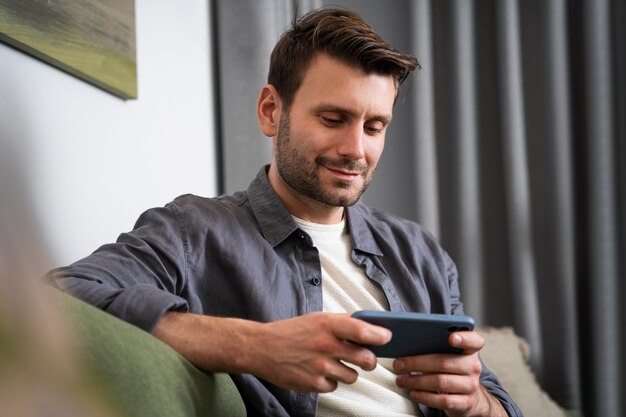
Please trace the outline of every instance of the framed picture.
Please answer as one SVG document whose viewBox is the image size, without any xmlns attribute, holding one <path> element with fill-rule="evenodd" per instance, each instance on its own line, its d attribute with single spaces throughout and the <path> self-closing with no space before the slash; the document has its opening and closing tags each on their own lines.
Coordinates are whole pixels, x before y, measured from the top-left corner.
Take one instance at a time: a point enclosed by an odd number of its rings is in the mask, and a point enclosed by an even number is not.
<svg viewBox="0 0 626 417">
<path fill-rule="evenodd" d="M 0 40 L 111 93 L 124 99 L 133 99 L 137 97 L 136 55 L 135 46 L 135 0 L 0 0 Z"/>
</svg>

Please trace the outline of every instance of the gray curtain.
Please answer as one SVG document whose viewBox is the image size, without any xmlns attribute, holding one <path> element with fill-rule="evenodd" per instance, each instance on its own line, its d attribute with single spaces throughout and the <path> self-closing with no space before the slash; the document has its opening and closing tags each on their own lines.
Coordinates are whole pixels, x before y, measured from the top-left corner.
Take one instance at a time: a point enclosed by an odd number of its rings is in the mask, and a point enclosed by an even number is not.
<svg viewBox="0 0 626 417">
<path fill-rule="evenodd" d="M 394 47 L 416 53 L 423 67 L 402 87 L 379 170 L 364 199 L 369 204 L 418 221 L 436 235 L 458 264 L 466 309 L 481 325 L 511 326 L 531 343 L 531 364 L 544 389 L 565 408 L 583 410 L 586 416 L 625 416 L 626 364 L 620 354 L 626 346 L 625 315 L 626 239 L 626 5 L 623 0 L 403 0 L 270 1 L 219 0 L 214 3 L 220 118 L 223 192 L 245 188 L 261 164 L 270 160 L 270 141 L 258 133 L 254 108 L 256 97 L 265 80 L 270 49 L 292 18 L 298 4 L 298 14 L 327 3 L 359 11 Z"/>
<path fill-rule="evenodd" d="M 229 192 L 245 189 L 262 165 L 267 164 L 271 159 L 271 141 L 263 136 L 259 130 L 256 117 L 256 103 L 260 90 L 266 83 L 271 51 L 283 31 L 287 29 L 295 13 L 301 14 L 322 5 L 321 1 L 309 0 L 305 1 L 275 0 L 247 1 L 237 0 L 235 1 L 215 1 L 211 3 L 212 26 L 214 31 L 215 66 L 217 99 L 219 114 L 218 136 L 222 139 L 218 145 L 221 156 L 219 178 L 221 190 Z"/>
</svg>

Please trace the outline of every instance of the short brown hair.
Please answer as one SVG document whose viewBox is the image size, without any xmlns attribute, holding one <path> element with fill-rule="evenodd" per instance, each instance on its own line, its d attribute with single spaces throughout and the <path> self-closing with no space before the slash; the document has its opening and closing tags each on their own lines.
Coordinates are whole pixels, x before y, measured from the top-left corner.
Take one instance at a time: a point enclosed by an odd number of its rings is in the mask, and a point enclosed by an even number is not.
<svg viewBox="0 0 626 417">
<path fill-rule="evenodd" d="M 371 26 L 357 14 L 348 10 L 333 8 L 322 8 L 308 13 L 299 19 L 294 19 L 292 27 L 282 35 L 271 54 L 268 82 L 276 88 L 282 100 L 285 108 L 289 108 L 304 76 L 306 70 L 315 54 L 320 52 L 361 68 L 366 72 L 393 76 L 396 89 L 418 65 L 417 57 L 402 53 L 393 48 L 378 35 Z"/>
</svg>

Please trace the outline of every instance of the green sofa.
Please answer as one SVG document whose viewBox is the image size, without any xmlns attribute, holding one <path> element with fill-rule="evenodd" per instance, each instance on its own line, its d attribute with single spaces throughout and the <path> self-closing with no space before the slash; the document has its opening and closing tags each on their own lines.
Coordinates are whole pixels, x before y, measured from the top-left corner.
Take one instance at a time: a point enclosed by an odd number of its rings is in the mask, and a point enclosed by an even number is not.
<svg viewBox="0 0 626 417">
<path fill-rule="evenodd" d="M 211 374 L 200 371 L 172 349 L 147 333 L 96 308 L 57 290 L 52 290 L 54 296 L 66 318 L 65 323 L 72 333 L 82 367 L 88 374 L 92 389 L 115 417 L 145 417 L 246 416 L 245 406 L 231 378 L 226 374 Z M 486 347 L 481 352 L 484 361 L 500 378 L 505 387 L 516 401 L 527 417 L 565 417 L 569 414 L 557 405 L 539 386 L 528 364 L 529 349 L 527 343 L 507 328 L 483 328 L 477 329 L 486 340 Z M 576 416 L 581 415 L 573 410 L 569 415 Z"/>
<path fill-rule="evenodd" d="M 143 417 L 246 416 L 245 406 L 231 378 L 226 374 L 208 374 L 197 369 L 171 348 L 144 331 L 77 299 L 53 289 L 53 296 L 60 305 L 61 313 L 66 316 L 65 322 L 72 333 L 76 351 L 83 369 L 88 375 L 93 389 L 114 415 L 122 417 Z"/>
</svg>

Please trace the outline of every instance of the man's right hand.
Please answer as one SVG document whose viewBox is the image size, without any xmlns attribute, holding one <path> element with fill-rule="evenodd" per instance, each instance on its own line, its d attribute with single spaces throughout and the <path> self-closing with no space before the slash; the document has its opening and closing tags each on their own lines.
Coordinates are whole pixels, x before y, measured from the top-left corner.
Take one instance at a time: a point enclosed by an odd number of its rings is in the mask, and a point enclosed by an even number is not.
<svg viewBox="0 0 626 417">
<path fill-rule="evenodd" d="M 170 345 L 195 365 L 207 371 L 238 373 L 250 373 L 281 387 L 304 392 L 329 392 L 336 389 L 338 382 L 355 383 L 358 373 L 341 362 L 343 361 L 358 366 L 365 370 L 373 370 L 376 365 L 376 358 L 372 351 L 349 342 L 377 345 L 383 345 L 391 339 L 391 331 L 353 318 L 346 314 L 323 313 L 319 312 L 284 320 L 268 323 L 261 323 L 237 319 L 221 318 L 184 313 L 170 312 L 163 316 L 153 331 L 154 335 Z"/>
</svg>

